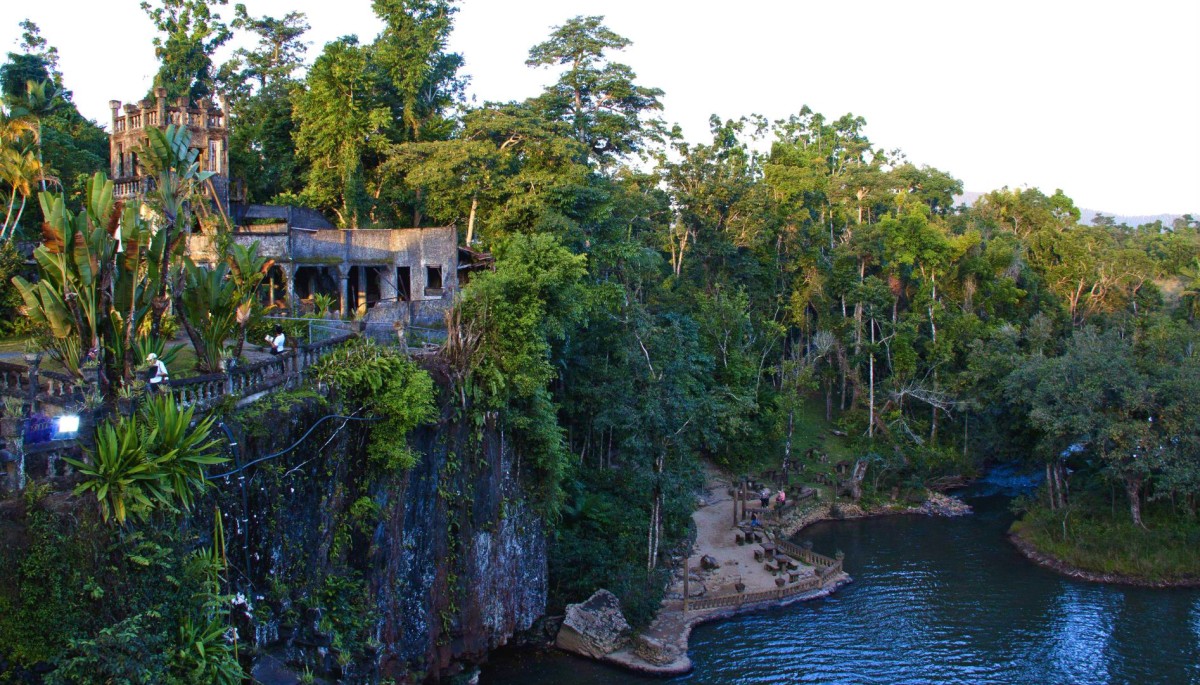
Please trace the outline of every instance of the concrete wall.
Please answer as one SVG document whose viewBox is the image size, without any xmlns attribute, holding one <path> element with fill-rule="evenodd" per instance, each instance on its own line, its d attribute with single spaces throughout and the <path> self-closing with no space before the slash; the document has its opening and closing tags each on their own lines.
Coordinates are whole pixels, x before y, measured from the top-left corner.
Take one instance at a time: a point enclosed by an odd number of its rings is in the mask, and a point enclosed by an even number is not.
<svg viewBox="0 0 1200 685">
<path fill-rule="evenodd" d="M 341 283 L 340 303 L 343 313 L 357 307 L 356 303 L 345 301 L 352 266 L 379 268 L 385 271 L 380 281 L 380 299 L 393 302 L 397 296 L 396 268 L 409 267 L 411 301 L 421 303 L 422 317 L 440 318 L 439 311 L 449 307 L 458 286 L 458 253 L 456 228 L 440 227 L 406 229 L 312 230 L 293 229 L 287 234 L 278 233 L 279 225 L 254 227 L 234 234 L 234 241 L 247 247 L 257 241 L 260 256 L 273 259 L 287 272 L 290 291 L 295 268 L 301 266 L 318 266 L 333 269 Z M 211 264 L 216 261 L 215 237 L 204 235 L 190 235 L 187 240 L 189 253 L 195 262 Z M 430 268 L 441 269 L 441 288 L 431 288 Z"/>
</svg>

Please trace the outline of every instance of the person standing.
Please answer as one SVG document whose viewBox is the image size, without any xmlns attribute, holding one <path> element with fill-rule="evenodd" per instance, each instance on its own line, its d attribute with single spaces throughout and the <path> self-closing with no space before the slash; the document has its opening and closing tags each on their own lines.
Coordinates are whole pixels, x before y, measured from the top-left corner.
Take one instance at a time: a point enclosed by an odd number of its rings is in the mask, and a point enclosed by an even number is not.
<svg viewBox="0 0 1200 685">
<path fill-rule="evenodd" d="M 763 487 L 759 494 L 760 500 L 761 508 L 765 509 L 769 508 L 770 502 L 770 492 L 767 487 Z"/>
<path fill-rule="evenodd" d="M 277 355 L 285 352 L 286 340 L 282 326 L 278 324 L 275 327 L 273 336 L 271 335 L 265 336 L 264 339 L 270 346 L 269 352 L 273 355 Z"/>
<path fill-rule="evenodd" d="M 160 359 L 156 353 L 151 352 L 146 356 L 146 361 L 151 364 L 149 383 L 152 390 L 157 391 L 164 389 L 169 378 L 169 372 L 164 362 Z"/>
<path fill-rule="evenodd" d="M 781 509 L 785 506 L 786 502 L 786 495 L 783 489 L 780 489 L 778 493 L 776 498 L 777 504 L 777 508 Z"/>
</svg>

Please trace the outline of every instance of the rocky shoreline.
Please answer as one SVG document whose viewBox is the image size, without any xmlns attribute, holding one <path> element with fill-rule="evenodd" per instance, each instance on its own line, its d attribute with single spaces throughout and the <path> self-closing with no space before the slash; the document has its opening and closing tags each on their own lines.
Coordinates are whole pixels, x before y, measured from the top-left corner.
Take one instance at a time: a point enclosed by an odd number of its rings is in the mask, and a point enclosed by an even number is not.
<svg viewBox="0 0 1200 685">
<path fill-rule="evenodd" d="M 938 492 L 931 492 L 925 501 L 919 505 L 911 506 L 896 504 L 886 504 L 865 508 L 856 504 L 836 503 L 824 503 L 800 512 L 782 523 L 783 536 L 790 538 L 809 526 L 819 522 L 862 519 L 885 516 L 904 515 L 918 515 L 948 517 L 954 517 L 972 514 L 972 507 L 961 500 Z"/>
<path fill-rule="evenodd" d="M 678 631 L 672 645 L 657 639 L 648 639 L 639 635 L 632 646 L 598 658 L 601 662 L 616 665 L 641 674 L 664 677 L 682 675 L 693 671 L 693 664 L 687 654 L 691 632 L 696 626 L 741 615 L 788 606 L 795 603 L 827 597 L 841 587 L 853 582 L 849 575 L 843 573 L 825 586 L 807 593 L 790 596 L 781 600 L 745 604 L 740 606 L 692 612 L 680 621 Z M 656 663 L 652 658 L 656 654 L 669 653 L 675 656 L 664 663 Z"/>
<path fill-rule="evenodd" d="M 652 625 L 638 635 L 629 635 L 623 620 L 602 620 L 611 631 L 601 630 L 599 635 L 590 637 L 573 634 L 566 640 L 558 640 L 557 647 L 566 651 L 648 675 L 669 676 L 689 673 L 693 667 L 687 653 L 690 634 L 695 626 L 741 614 L 761 611 L 826 597 L 853 579 L 842 571 L 812 591 L 772 600 L 706 610 L 681 612 L 682 602 L 677 599 L 666 599 Z M 934 491 L 920 505 L 889 504 L 865 508 L 855 504 L 823 503 L 797 510 L 780 523 L 779 532 L 785 538 L 790 538 L 808 526 L 821 521 L 849 520 L 896 515 L 958 516 L 971 513 L 971 507 L 958 499 Z M 733 502 L 729 499 L 710 498 L 695 514 L 698 531 L 707 522 L 725 527 L 729 514 L 705 518 L 700 512 L 720 502 Z M 598 602 L 595 595 L 587 603 L 572 606 L 609 605 L 612 601 Z M 710 484 L 709 494 L 724 487 L 723 479 Z M 617 634 L 623 634 L 622 646 L 612 649 Z"/>
<path fill-rule="evenodd" d="M 1088 582 L 1120 584 L 1160 589 L 1200 587 L 1200 578 L 1188 578 L 1172 581 L 1153 581 L 1135 576 L 1095 572 L 1079 568 L 1039 550 L 1034 544 L 1017 533 L 1010 533 L 1007 537 L 1022 555 L 1037 565 L 1063 575 Z"/>
</svg>

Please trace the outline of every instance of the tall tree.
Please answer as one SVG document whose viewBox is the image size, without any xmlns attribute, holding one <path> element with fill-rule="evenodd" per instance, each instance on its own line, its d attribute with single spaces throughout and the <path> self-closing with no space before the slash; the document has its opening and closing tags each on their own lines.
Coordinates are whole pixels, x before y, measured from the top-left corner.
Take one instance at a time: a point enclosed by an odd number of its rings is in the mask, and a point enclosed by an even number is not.
<svg viewBox="0 0 1200 685">
<path fill-rule="evenodd" d="M 299 90 L 300 84 L 293 75 L 302 63 L 309 44 L 302 39 L 310 27 L 304 13 L 290 12 L 281 18 L 250 16 L 243 4 L 237 4 L 232 28 L 247 31 L 258 40 L 253 48 L 239 48 L 221 68 L 216 82 L 228 98 L 230 127 L 229 153 L 231 170 L 245 185 L 247 199 L 252 202 L 268 202 L 282 193 L 297 193 L 303 190 L 301 161 L 297 159 L 294 138 L 296 127 L 293 111 L 293 93 Z"/>
<path fill-rule="evenodd" d="M 240 77 L 255 81 L 259 90 L 264 91 L 274 83 L 290 79 L 295 70 L 303 64 L 308 45 L 301 37 L 310 29 L 305 13 L 294 11 L 287 13 L 282 19 L 268 16 L 256 17 L 250 16 L 244 4 L 235 5 L 235 17 L 231 24 L 232 28 L 248 31 L 258 40 L 255 49 L 240 48 L 234 52 L 235 63 L 240 69 Z"/>
<path fill-rule="evenodd" d="M 185 96 L 196 99 L 212 96 L 214 88 L 212 53 L 231 38 L 232 32 L 213 8 L 226 5 L 228 0 L 144 0 L 140 5 L 160 34 L 153 39 L 156 57 L 161 63 L 153 81 L 153 88 L 162 87 L 167 89 L 168 98 L 174 99 Z"/>
<path fill-rule="evenodd" d="M 329 43 L 310 69 L 305 82 L 306 88 L 295 97 L 294 110 L 297 127 L 295 138 L 297 155 L 310 165 L 307 184 L 304 193 L 306 200 L 315 207 L 335 212 L 341 226 L 357 228 L 370 222 L 371 200 L 366 190 L 364 176 L 364 155 L 369 151 L 382 152 L 386 143 L 384 132 L 392 124 L 391 111 L 379 100 L 369 69 L 369 51 L 359 44 L 356 37 L 348 36 Z"/>
<path fill-rule="evenodd" d="M 373 45 L 372 58 L 385 84 L 382 89 L 394 116 L 404 123 L 399 132 L 405 141 L 436 140 L 445 138 L 450 133 L 450 123 L 446 117 L 447 110 L 460 99 L 465 83 L 457 74 L 463 63 L 462 55 L 445 50 L 456 9 L 453 0 L 374 0 L 372 6 L 376 14 L 384 21 L 385 27 Z"/>
<path fill-rule="evenodd" d="M 532 67 L 567 66 L 559 80 L 537 99 L 548 115 L 570 122 L 577 137 L 597 160 L 606 163 L 616 157 L 636 152 L 643 147 L 645 135 L 655 135 L 660 122 L 642 119 L 647 113 L 662 109 L 658 98 L 664 94 L 660 89 L 637 85 L 635 72 L 625 64 L 607 61 L 605 53 L 611 50 L 622 50 L 632 42 L 604 26 L 602 16 L 578 16 L 555 28 L 548 40 L 531 48 L 526 64 Z"/>
</svg>

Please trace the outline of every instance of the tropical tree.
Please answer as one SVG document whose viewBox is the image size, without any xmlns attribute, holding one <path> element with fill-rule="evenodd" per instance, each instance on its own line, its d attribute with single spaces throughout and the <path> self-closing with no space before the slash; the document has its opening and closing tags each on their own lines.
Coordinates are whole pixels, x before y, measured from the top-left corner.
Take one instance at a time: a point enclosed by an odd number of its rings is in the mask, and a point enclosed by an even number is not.
<svg viewBox="0 0 1200 685">
<path fill-rule="evenodd" d="M 156 58 L 161 62 L 151 88 L 166 88 L 168 99 L 187 97 L 193 100 L 211 96 L 214 80 L 212 54 L 232 37 L 232 33 L 214 9 L 227 4 L 227 0 L 143 0 L 141 7 L 160 34 L 153 39 Z"/>
<path fill-rule="evenodd" d="M 612 50 L 622 50 L 632 42 L 603 25 L 603 16 L 577 16 L 554 28 L 548 40 L 531 48 L 526 64 L 532 67 L 567 66 L 558 81 L 536 100 L 549 117 L 569 122 L 577 138 L 594 158 L 602 163 L 642 149 L 644 138 L 658 129 L 659 121 L 643 119 L 645 115 L 661 108 L 662 90 L 637 85 L 635 72 L 627 65 L 606 61 L 605 52 Z"/>
<path fill-rule="evenodd" d="M 258 255 L 259 242 L 255 241 L 248 247 L 235 243 L 230 244 L 226 260 L 230 269 L 230 276 L 235 286 L 235 320 L 239 328 L 238 339 L 233 352 L 233 358 L 240 358 L 245 341 L 247 328 L 251 325 L 254 313 L 258 287 L 275 261 Z"/>
<path fill-rule="evenodd" d="M 392 124 L 391 111 L 379 98 L 368 67 L 369 53 L 354 37 L 344 37 L 328 44 L 309 70 L 304 89 L 294 100 L 296 125 L 295 142 L 297 155 L 309 165 L 308 178 L 303 197 L 314 206 L 337 214 L 339 225 L 355 229 L 370 221 L 371 203 L 365 187 L 364 156 L 369 152 L 381 152 L 387 140 L 383 132 Z"/>
</svg>

